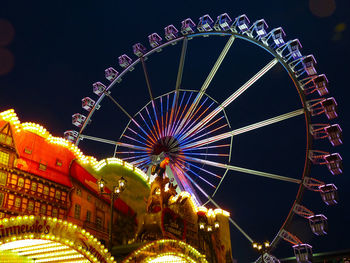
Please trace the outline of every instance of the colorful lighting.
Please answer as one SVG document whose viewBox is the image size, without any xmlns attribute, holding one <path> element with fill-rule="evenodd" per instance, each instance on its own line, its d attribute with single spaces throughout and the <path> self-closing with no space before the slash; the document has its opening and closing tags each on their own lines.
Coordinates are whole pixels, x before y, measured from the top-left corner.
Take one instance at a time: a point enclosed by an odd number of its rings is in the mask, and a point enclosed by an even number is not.
<svg viewBox="0 0 350 263">
<path fill-rule="evenodd" d="M 158 240 L 147 244 L 131 254 L 124 262 L 125 263 L 134 262 L 135 258 L 139 255 L 145 254 L 148 250 L 153 251 L 151 250 L 155 247 L 159 248 L 160 247 L 166 248 L 164 247 L 170 246 L 173 248 L 178 248 L 183 251 L 187 251 L 187 255 L 185 255 L 180 252 L 166 252 L 162 253 L 160 250 L 157 256 L 148 258 L 141 262 L 157 263 L 156 262 L 191 262 L 196 263 L 194 262 L 208 263 L 204 256 L 194 248 L 186 243 L 178 240 L 162 239 L 163 240 Z M 170 261 L 164 260 L 169 259 Z M 182 259 L 182 261 L 177 260 Z"/>
<path fill-rule="evenodd" d="M 79 162 L 83 164 L 88 164 L 92 166 L 97 172 L 107 165 L 112 164 L 122 165 L 129 170 L 134 171 L 144 181 L 148 184 L 148 176 L 140 169 L 135 167 L 131 164 L 120 159 L 116 158 L 110 158 L 104 159 L 98 162 L 95 157 L 91 156 L 85 156 L 81 150 L 77 146 L 65 139 L 61 137 L 55 137 L 50 134 L 44 127 L 38 124 L 30 122 L 20 123 L 20 122 L 14 110 L 11 109 L 6 111 L 0 112 L 0 119 L 11 123 L 15 128 L 16 132 L 27 131 L 31 132 L 38 135 L 43 138 L 50 143 L 67 149 L 72 152 Z"/>
<path fill-rule="evenodd" d="M 0 225 L 4 225 L 0 234 L 0 251 L 6 251 L 10 250 L 28 258 L 35 258 L 37 262 L 47 262 L 60 260 L 60 262 L 94 262 L 102 261 L 108 263 L 115 263 L 114 259 L 110 258 L 110 254 L 94 236 L 70 222 L 55 218 L 43 216 L 19 216 L 8 219 L 7 218 L 0 220 Z M 82 233 L 88 239 L 82 243 L 77 239 L 78 233 Z M 93 250 L 83 248 L 81 244 L 86 245 Z"/>
</svg>

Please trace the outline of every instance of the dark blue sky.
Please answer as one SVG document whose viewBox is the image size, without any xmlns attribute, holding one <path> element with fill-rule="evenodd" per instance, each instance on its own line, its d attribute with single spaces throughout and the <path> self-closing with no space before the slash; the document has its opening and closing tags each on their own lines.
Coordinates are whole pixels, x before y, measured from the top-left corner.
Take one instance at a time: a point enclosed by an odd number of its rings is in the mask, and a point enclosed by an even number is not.
<svg viewBox="0 0 350 263">
<path fill-rule="evenodd" d="M 82 97 L 89 96 L 96 99 L 90 84 L 99 80 L 104 82 L 104 69 L 110 66 L 117 68 L 117 57 L 125 53 L 133 57 L 131 46 L 137 42 L 147 43 L 147 35 L 157 31 L 161 36 L 166 25 L 173 24 L 179 28 L 182 20 L 190 16 L 196 23 L 200 16 L 209 13 L 213 19 L 225 11 L 233 18 L 244 13 L 253 21 L 264 17 L 271 29 L 282 25 L 289 39 L 299 38 L 303 46 L 302 54 L 314 54 L 318 63 L 317 72 L 326 74 L 330 82 L 330 95 L 335 97 L 339 105 L 339 122 L 346 136 L 349 124 L 346 120 L 349 109 L 348 103 L 349 47 L 350 5 L 348 1 L 336 1 L 336 8 L 330 16 L 320 18 L 311 12 L 308 1 L 253 1 L 248 2 L 178 1 L 174 2 L 90 1 L 79 2 L 69 1 L 38 1 L 34 3 L 25 1 L 3 1 L 0 13 L 0 19 L 6 19 L 12 23 L 15 33 L 13 41 L 4 47 L 12 53 L 15 59 L 13 71 L 0 77 L 0 111 L 14 107 L 22 122 L 29 121 L 40 123 L 55 135 L 61 136 L 65 130 L 72 129 L 71 115 L 76 112 L 84 113 L 80 106 Z M 271 240 L 281 225 L 295 197 L 297 188 L 286 183 L 230 173 L 218 196 L 218 201 L 232 213 L 232 217 L 257 241 Z M 234 140 L 233 161 L 236 165 L 298 178 L 302 170 L 305 150 L 305 128 L 301 118 L 289 122 L 248 133 Z M 302 203 L 316 213 L 324 213 L 329 219 L 329 236 L 315 238 L 308 228 L 305 220 L 296 216 L 291 228 L 299 237 L 313 245 L 315 252 L 349 248 L 350 200 L 347 189 L 350 181 L 346 174 L 331 177 L 326 167 L 312 167 L 311 176 L 326 182 L 332 182 L 339 187 L 340 204 L 335 207 L 326 207 L 322 202 L 318 193 L 307 192 Z M 231 125 L 236 128 L 296 109 L 300 103 L 286 73 L 277 67 L 238 100 L 228 112 Z M 245 42 L 237 40 L 207 92 L 220 102 L 253 75 L 271 59 L 264 51 Z M 184 88 L 198 89 L 225 43 L 222 39 L 196 39 L 189 43 L 183 83 Z M 158 95 L 174 87 L 180 48 L 178 44 L 152 56 L 148 61 L 151 80 Z M 147 92 L 140 66 L 126 77 L 113 95 L 133 114 L 147 101 Z M 105 101 L 88 130 L 88 134 L 114 139 L 118 138 L 128 119 L 109 102 Z M 233 230 L 231 237 L 234 257 L 244 263 L 256 257 L 249 244 L 237 231 Z M 81 145 L 83 151 L 101 157 L 109 156 L 108 149 L 103 146 L 85 143 Z M 345 162 L 350 158 L 347 150 L 342 146 L 332 149 L 327 142 L 315 142 L 315 148 L 322 150 L 340 152 Z M 281 247 L 275 253 L 283 257 L 292 255 L 292 250 L 287 242 L 281 242 Z M 316 118 L 315 122 L 327 122 L 326 118 Z"/>
</svg>

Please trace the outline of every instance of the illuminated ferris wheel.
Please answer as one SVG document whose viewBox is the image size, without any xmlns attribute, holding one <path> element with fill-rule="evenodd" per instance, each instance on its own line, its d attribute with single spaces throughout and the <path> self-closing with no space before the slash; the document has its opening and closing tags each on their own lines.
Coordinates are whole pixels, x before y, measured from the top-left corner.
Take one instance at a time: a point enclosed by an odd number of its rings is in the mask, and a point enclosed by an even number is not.
<svg viewBox="0 0 350 263">
<path fill-rule="evenodd" d="M 189 18 L 182 21 L 180 31 L 173 25 L 165 26 L 165 39 L 156 33 L 148 35 L 149 50 L 140 43 L 133 45 L 134 60 L 125 54 L 118 58 L 119 65 L 123 69 L 120 73 L 112 67 L 105 69 L 105 76 L 109 83 L 105 84 L 99 82 L 93 83 L 93 92 L 99 97 L 96 101 L 86 96 L 82 101 L 83 108 L 88 111 L 87 116 L 77 113 L 73 115 L 73 124 L 80 128 L 79 132 L 70 130 L 65 133 L 65 137 L 78 145 L 81 140 L 90 140 L 114 145 L 113 155 L 124 160 L 145 171 L 149 171 L 151 166 L 156 165 L 167 156 L 170 162 L 165 173 L 175 180 L 180 190 L 190 192 L 198 205 L 210 203 L 219 208 L 215 196 L 231 171 L 292 183 L 299 185 L 294 202 L 284 222 L 272 242 L 264 245 L 256 243 L 231 217 L 230 222 L 259 250 L 264 251 L 264 262 L 279 262 L 270 253 L 282 238 L 293 244 L 294 252 L 299 262 L 308 262 L 312 254 L 311 246 L 300 241 L 298 237 L 288 231 L 288 227 L 295 213 L 309 220 L 312 231 L 317 235 L 327 234 L 327 218 L 321 214 L 316 214 L 302 204 L 302 197 L 304 190 L 319 191 L 326 205 L 335 205 L 338 201 L 336 185 L 325 183 L 310 176 L 310 168 L 312 164 L 326 165 L 333 175 L 342 173 L 342 160 L 339 154 L 312 149 L 314 139 L 328 139 L 333 147 L 342 144 L 342 131 L 339 125 L 328 122 L 337 117 L 337 103 L 333 97 L 323 97 L 328 94 L 328 80 L 324 74 L 318 74 L 315 68 L 316 61 L 313 55 L 301 55 L 301 43 L 297 39 L 286 41 L 284 30 L 280 27 L 267 31 L 268 26 L 263 18 L 252 23 L 245 14 L 232 19 L 225 13 L 218 16 L 215 23 L 209 15 L 201 16 L 197 25 Z M 295 118 L 303 118 L 306 124 L 303 129 L 306 139 L 306 148 L 303 172 L 297 179 L 265 171 L 249 169 L 235 165 L 232 155 L 234 138 L 248 132 L 281 122 L 286 122 Z M 235 102 L 243 94 L 276 65 L 281 65 L 293 83 L 299 98 L 299 107 L 269 117 L 242 127 L 237 127 L 230 122 L 230 117 L 227 111 Z M 265 51 L 270 57 L 270 61 L 242 85 L 231 89 L 230 94 L 224 100 L 216 100 L 215 95 L 210 95 L 210 85 L 221 65 L 235 41 L 241 41 L 251 45 L 255 45 Z M 189 40 L 203 37 L 223 37 L 227 41 L 201 86 L 193 89 L 184 89 L 182 83 Z M 164 49 L 172 47 L 176 44 L 182 45 L 174 89 L 155 94 L 146 60 Z M 88 135 L 86 130 L 94 114 L 105 98 L 110 99 L 129 120 L 121 134 L 113 138 L 104 138 Z M 126 74 L 134 70 L 136 66 L 141 66 L 147 88 L 147 100 L 137 111 L 130 112 L 122 105 L 133 101 L 123 102 L 112 96 L 112 90 L 119 85 Z M 313 117 L 324 115 L 328 118 L 327 122 L 314 123 Z"/>
</svg>

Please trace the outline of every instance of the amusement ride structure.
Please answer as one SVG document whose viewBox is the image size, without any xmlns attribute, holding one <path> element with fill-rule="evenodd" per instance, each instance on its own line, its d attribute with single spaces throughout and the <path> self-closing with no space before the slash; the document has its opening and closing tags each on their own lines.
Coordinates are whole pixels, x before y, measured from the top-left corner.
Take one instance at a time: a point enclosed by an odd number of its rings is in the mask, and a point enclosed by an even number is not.
<svg viewBox="0 0 350 263">
<path fill-rule="evenodd" d="M 332 146 L 342 145 L 342 131 L 339 125 L 330 123 L 337 115 L 337 103 L 333 97 L 325 97 L 328 93 L 328 81 L 326 75 L 317 73 L 315 67 L 316 61 L 313 55 L 301 55 L 301 45 L 298 39 L 285 40 L 285 31 L 280 27 L 267 31 L 268 26 L 263 18 L 252 23 L 245 14 L 232 19 L 225 13 L 218 16 L 215 22 L 208 14 L 200 17 L 197 24 L 190 18 L 183 20 L 179 29 L 172 25 L 165 27 L 164 39 L 157 33 L 148 35 L 149 49 L 139 42 L 132 46 L 135 59 L 125 54 L 119 56 L 118 61 L 122 72 L 110 67 L 105 70 L 105 76 L 109 83 L 105 84 L 99 82 L 93 83 L 93 92 L 99 97 L 95 100 L 85 96 L 82 100 L 82 107 L 88 112 L 87 116 L 76 112 L 73 116 L 73 124 L 81 129 L 77 131 L 70 130 L 65 132 L 65 138 L 77 145 L 83 140 L 91 140 L 114 145 L 114 151 L 111 155 L 116 156 L 151 174 L 152 167 L 157 166 L 165 158 L 170 159 L 165 171 L 168 177 L 176 181 L 178 188 L 191 194 L 197 205 L 209 203 L 218 208 L 220 204 L 215 201 L 215 195 L 227 178 L 227 174 L 232 171 L 269 178 L 299 185 L 294 202 L 285 220 L 271 243 L 258 244 L 230 217 L 230 221 L 262 255 L 257 261 L 279 262 L 271 253 L 282 238 L 291 243 L 298 262 L 311 262 L 312 253 L 311 246 L 302 242 L 296 235 L 287 230 L 295 213 L 307 219 L 314 234 L 323 235 L 327 233 L 327 219 L 325 215 L 314 213 L 303 205 L 302 200 L 304 190 L 319 192 L 326 205 L 334 205 L 338 203 L 337 188 L 334 184 L 328 184 L 312 177 L 310 171 L 312 165 L 325 165 L 333 175 L 342 174 L 342 159 L 339 154 L 313 149 L 313 141 L 319 139 L 328 139 Z M 280 122 L 285 122 L 298 116 L 303 117 L 305 121 L 306 151 L 303 171 L 297 179 L 272 173 L 235 166 L 232 156 L 233 146 L 233 138 L 247 132 Z M 243 127 L 234 127 L 226 111 L 235 100 L 278 64 L 282 66 L 294 85 L 300 99 L 298 108 Z M 210 85 L 231 47 L 235 41 L 242 41 L 250 45 L 255 45 L 269 54 L 271 60 L 246 82 L 235 90 L 223 101 L 217 101 L 214 96 L 209 95 Z M 219 37 L 227 39 L 226 43 L 202 85 L 196 89 L 184 89 L 182 83 L 189 40 L 203 37 Z M 179 61 L 175 87 L 171 90 L 160 94 L 155 95 L 147 64 L 152 56 L 164 49 L 173 47 L 176 43 L 182 45 Z M 111 100 L 129 120 L 123 132 L 116 138 L 102 138 L 89 135 L 85 131 L 104 99 Z M 127 111 L 123 105 L 131 102 L 119 100 L 112 95 L 113 89 L 119 85 L 123 77 L 137 66 L 141 67 L 148 90 L 148 100 L 143 107 L 132 113 Z M 321 114 L 325 120 L 318 124 L 320 117 L 313 118 Z"/>
</svg>

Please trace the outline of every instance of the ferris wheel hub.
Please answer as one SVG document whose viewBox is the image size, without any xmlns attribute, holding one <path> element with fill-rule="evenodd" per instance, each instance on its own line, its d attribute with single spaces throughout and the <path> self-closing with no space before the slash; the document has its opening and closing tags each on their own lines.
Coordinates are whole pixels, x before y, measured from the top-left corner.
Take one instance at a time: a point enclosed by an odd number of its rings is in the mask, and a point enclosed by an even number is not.
<svg viewBox="0 0 350 263">
<path fill-rule="evenodd" d="M 152 151 L 151 155 L 158 155 L 162 153 L 162 152 L 166 155 L 170 155 L 171 157 L 175 157 L 178 155 L 179 151 L 179 143 L 175 137 L 171 136 L 163 136 L 165 137 L 161 137 L 158 141 L 156 141 L 152 147 Z"/>
</svg>

